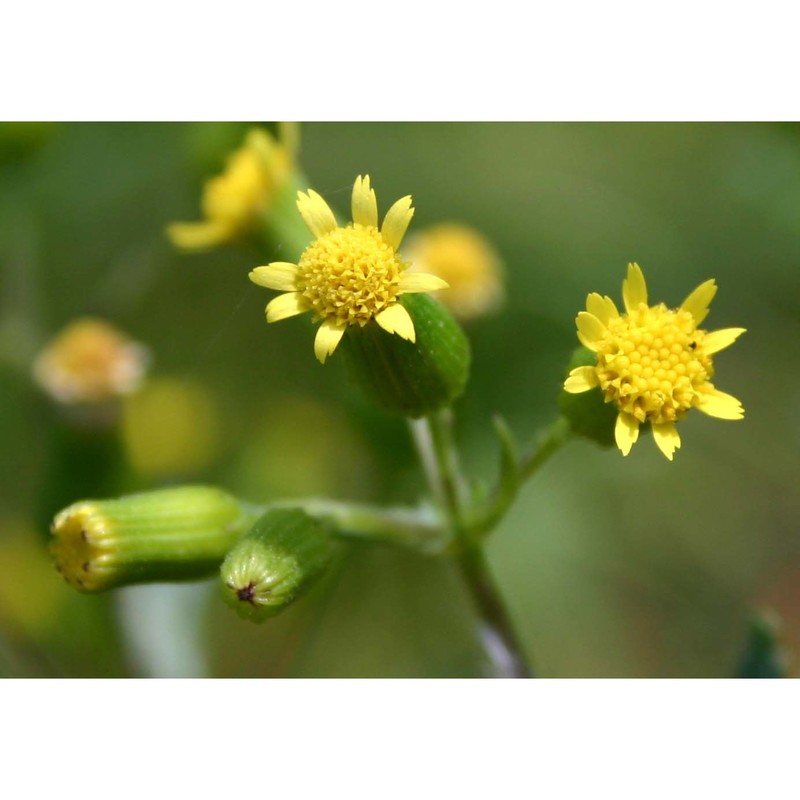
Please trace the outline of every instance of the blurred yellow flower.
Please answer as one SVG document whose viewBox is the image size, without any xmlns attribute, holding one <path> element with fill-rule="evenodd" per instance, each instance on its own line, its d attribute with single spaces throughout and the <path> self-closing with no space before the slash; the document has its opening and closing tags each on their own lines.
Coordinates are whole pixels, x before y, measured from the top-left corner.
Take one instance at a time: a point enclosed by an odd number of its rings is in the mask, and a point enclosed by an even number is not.
<svg viewBox="0 0 800 800">
<path fill-rule="evenodd" d="M 641 423 L 650 422 L 657 446 L 670 461 L 681 442 L 675 424 L 692 406 L 711 416 L 731 420 L 743 419 L 744 410 L 736 398 L 715 388 L 711 381 L 714 374 L 711 357 L 733 343 L 746 329 L 730 328 L 709 332 L 698 328 L 706 316 L 717 288 L 713 279 L 703 283 L 686 298 L 678 309 L 669 310 L 664 304 L 649 306 L 644 276 L 639 266 L 633 262 L 628 268 L 622 291 L 626 314 L 620 314 L 612 299 L 593 292 L 587 296 L 586 310 L 579 313 L 576 321 L 580 343 L 597 354 L 597 365 L 573 368 L 564 385 L 566 392 L 579 393 L 599 386 L 604 393 L 606 402 L 614 402 L 619 410 L 615 430 L 616 444 L 625 456 L 637 440 Z"/>
<path fill-rule="evenodd" d="M 139 386 L 145 374 L 148 359 L 146 349 L 123 334 L 104 320 L 86 317 L 75 320 L 59 333 L 39 355 L 33 364 L 33 373 L 36 380 L 49 395 L 61 403 L 99 403 L 121 395 L 129 394 Z"/>
<path fill-rule="evenodd" d="M 479 317 L 499 307 L 504 299 L 504 292 L 501 260 L 489 241 L 477 231 L 465 225 L 451 222 L 432 226 L 410 238 L 403 253 L 412 263 L 411 270 L 429 272 L 442 278 L 450 285 L 437 296 L 457 317 L 464 319 Z"/>
<path fill-rule="evenodd" d="M 344 227 L 338 226 L 333 213 L 322 197 L 311 189 L 307 194 L 299 191 L 297 205 L 302 217 L 316 239 L 302 253 L 298 263 L 275 262 L 252 270 L 249 276 L 254 283 L 267 288 L 285 292 L 272 300 L 266 307 L 267 322 L 275 322 L 310 310 L 321 323 L 314 342 L 315 356 L 322 363 L 334 352 L 348 326 L 363 326 L 373 320 L 385 330 L 415 342 L 414 324 L 408 312 L 397 300 L 404 293 L 435 291 L 448 285 L 435 275 L 408 272 L 408 264 L 400 258 L 397 251 L 414 213 L 410 195 L 399 200 L 388 211 L 379 230 L 377 201 L 368 176 L 358 176 L 352 194 L 352 223 Z"/>
<path fill-rule="evenodd" d="M 203 250 L 228 242 L 245 233 L 257 223 L 258 219 L 270 206 L 275 195 L 285 184 L 293 168 L 297 145 L 296 127 L 282 122 L 279 141 L 263 129 L 254 129 L 248 132 L 244 144 L 229 157 L 225 171 L 205 184 L 202 199 L 202 209 L 205 221 L 190 223 L 173 223 L 167 229 L 167 234 L 175 246 L 185 250 Z"/>
<path fill-rule="evenodd" d="M 128 456 L 135 469 L 142 474 L 159 479 L 196 476 L 208 469 L 219 453 L 220 437 L 220 425 L 217 407 L 213 397 L 202 383 L 182 378 L 161 378 L 148 381 L 141 391 L 127 398 L 123 406 L 122 433 Z"/>
</svg>

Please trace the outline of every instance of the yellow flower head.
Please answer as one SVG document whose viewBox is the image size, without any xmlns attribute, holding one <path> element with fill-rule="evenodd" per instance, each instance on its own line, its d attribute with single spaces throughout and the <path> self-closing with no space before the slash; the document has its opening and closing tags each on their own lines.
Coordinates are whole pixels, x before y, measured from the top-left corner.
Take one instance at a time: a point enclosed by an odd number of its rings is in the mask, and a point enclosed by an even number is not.
<svg viewBox="0 0 800 800">
<path fill-rule="evenodd" d="M 148 360 L 147 349 L 133 341 L 105 321 L 88 317 L 75 320 L 59 333 L 39 355 L 33 366 L 34 377 L 41 387 L 54 399 L 62 403 L 100 403 L 136 390 L 144 377 Z"/>
<path fill-rule="evenodd" d="M 225 171 L 205 184 L 202 199 L 204 221 L 192 223 L 174 223 L 168 227 L 167 233 L 174 245 L 184 250 L 202 250 L 233 240 L 255 225 L 259 217 L 270 205 L 277 191 L 284 185 L 292 170 L 296 146 L 296 138 L 291 127 L 284 123 L 281 129 L 281 141 L 276 141 L 266 130 L 252 129 L 247 135 L 244 145 L 229 157 Z"/>
<path fill-rule="evenodd" d="M 501 260 L 487 239 L 470 227 L 457 223 L 444 223 L 428 228 L 410 239 L 404 252 L 412 263 L 411 269 L 433 273 L 447 281 L 449 288 L 443 290 L 439 298 L 458 318 L 469 319 L 481 316 L 495 309 L 502 303 L 504 295 Z"/>
<path fill-rule="evenodd" d="M 707 315 L 717 288 L 713 279 L 703 283 L 686 298 L 678 309 L 668 309 L 663 303 L 648 307 L 646 283 L 640 267 L 634 263 L 628 265 L 627 279 L 623 283 L 623 297 L 626 313 L 621 315 L 611 298 L 594 293 L 588 295 L 586 309 L 577 315 L 578 338 L 583 345 L 596 353 L 597 365 L 573 368 L 564 385 L 566 392 L 579 393 L 600 386 L 607 402 L 614 402 L 619 410 L 615 430 L 616 444 L 625 456 L 637 440 L 641 423 L 650 422 L 656 444 L 670 461 L 681 442 L 675 424 L 692 406 L 713 417 L 731 420 L 743 419 L 744 411 L 737 398 L 716 389 L 710 381 L 714 374 L 711 357 L 734 342 L 746 329 L 730 328 L 709 332 L 698 328 Z"/>
<path fill-rule="evenodd" d="M 414 213 L 410 195 L 399 200 L 389 209 L 379 229 L 377 201 L 368 176 L 359 176 L 355 182 L 352 195 L 352 223 L 344 227 L 338 226 L 333 213 L 322 197 L 311 189 L 307 194 L 299 191 L 297 204 L 300 214 L 316 239 L 302 252 L 298 263 L 275 262 L 252 270 L 249 276 L 254 283 L 267 288 L 285 292 L 272 300 L 266 307 L 267 322 L 275 322 L 310 310 L 321 323 L 314 342 L 315 355 L 322 364 L 334 351 L 348 326 L 357 325 L 362 327 L 373 320 L 385 330 L 415 342 L 414 324 L 406 309 L 396 301 L 404 293 L 432 291 L 447 287 L 447 282 L 433 275 L 407 272 L 409 264 L 400 259 L 397 250 Z"/>
</svg>

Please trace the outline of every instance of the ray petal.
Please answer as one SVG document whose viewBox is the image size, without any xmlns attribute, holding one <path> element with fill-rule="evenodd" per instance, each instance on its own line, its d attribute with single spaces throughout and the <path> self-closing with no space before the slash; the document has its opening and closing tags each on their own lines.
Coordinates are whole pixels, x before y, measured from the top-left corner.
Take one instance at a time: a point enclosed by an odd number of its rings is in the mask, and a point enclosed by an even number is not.
<svg viewBox="0 0 800 800">
<path fill-rule="evenodd" d="M 410 293 L 429 292 L 449 288 L 449 284 L 438 276 L 428 273 L 423 273 L 411 272 L 405 271 L 400 277 L 397 294 Z"/>
<path fill-rule="evenodd" d="M 300 124 L 296 122 L 278 122 L 278 132 L 279 140 L 284 147 L 291 158 L 295 157 L 299 151 L 301 134 L 300 129 Z"/>
<path fill-rule="evenodd" d="M 615 439 L 618 447 L 624 456 L 628 455 L 632 447 L 637 441 L 639 434 L 639 422 L 630 414 L 621 410 L 617 417 L 615 428 Z"/>
<path fill-rule="evenodd" d="M 382 235 L 385 242 L 394 249 L 398 249 L 408 227 L 414 214 L 411 196 L 407 196 L 400 199 L 394 203 L 385 216 L 381 230 Z"/>
<path fill-rule="evenodd" d="M 709 312 L 709 306 L 717 291 L 717 287 L 714 279 L 710 279 L 699 285 L 682 303 L 680 308 L 691 313 L 697 326 L 703 321 Z"/>
<path fill-rule="evenodd" d="M 732 395 L 725 393 L 714 388 L 710 390 L 704 391 L 698 395 L 695 405 L 699 410 L 708 415 L 714 417 L 727 420 L 736 420 L 743 419 L 744 415 L 744 410 L 740 401 Z"/>
<path fill-rule="evenodd" d="M 272 300 L 266 307 L 267 322 L 272 323 L 303 313 L 310 310 L 310 306 L 298 291 L 279 295 Z"/>
<path fill-rule="evenodd" d="M 743 328 L 728 328 L 710 332 L 705 335 L 702 346 L 704 352 L 709 355 L 719 352 L 734 343 L 738 337 L 747 330 Z"/>
<path fill-rule="evenodd" d="M 246 141 L 247 148 L 257 155 L 261 162 L 261 166 L 268 170 L 274 161 L 276 150 L 278 146 L 273 137 L 266 131 L 262 129 L 253 129 L 247 134 Z"/>
<path fill-rule="evenodd" d="M 369 176 L 358 176 L 354 184 L 352 195 L 352 218 L 354 223 L 377 228 L 378 224 L 378 217 L 377 200 L 374 190 L 370 186 L 370 180 Z"/>
<path fill-rule="evenodd" d="M 647 304 L 647 289 L 645 280 L 641 269 L 637 263 L 628 263 L 627 276 L 623 283 L 622 293 L 626 310 L 630 313 L 638 309 L 640 303 Z"/>
<path fill-rule="evenodd" d="M 620 315 L 617 307 L 612 298 L 608 296 L 604 296 L 603 298 L 607 308 L 607 312 L 609 320 L 618 318 Z"/>
<path fill-rule="evenodd" d="M 587 312 L 579 312 L 576 319 L 576 323 L 579 337 L 584 344 L 591 349 L 596 349 L 596 345 L 602 340 L 607 330 L 604 324 L 595 316 Z M 592 345 L 586 344 L 591 341 Z"/>
<path fill-rule="evenodd" d="M 652 423 L 652 430 L 655 443 L 668 460 L 672 461 L 674 452 L 681 446 L 680 436 L 673 422 L 659 424 Z"/>
<path fill-rule="evenodd" d="M 407 310 L 398 303 L 393 304 L 375 316 L 375 320 L 385 331 L 399 335 L 402 338 L 412 342 L 416 339 L 413 321 Z"/>
<path fill-rule="evenodd" d="M 334 352 L 345 332 L 346 326 L 338 326 L 326 320 L 319 326 L 314 343 L 314 351 L 317 359 L 324 364 L 327 357 Z"/>
<path fill-rule="evenodd" d="M 309 189 L 308 193 L 298 192 L 297 207 L 304 221 L 314 236 L 319 238 L 337 227 L 335 217 L 329 206 L 321 196 L 313 190 Z"/>
<path fill-rule="evenodd" d="M 267 288 L 285 292 L 293 292 L 297 290 L 296 280 L 297 274 L 297 265 L 286 262 L 273 262 L 267 265 L 254 268 L 249 274 L 250 280 L 256 284 Z"/>
<path fill-rule="evenodd" d="M 600 294 L 592 292 L 587 296 L 586 305 L 586 311 L 594 316 L 604 325 L 608 324 L 609 318 L 608 307 L 603 297 Z"/>
<path fill-rule="evenodd" d="M 571 371 L 564 384 L 564 390 L 574 394 L 587 391 L 599 385 L 595 368 L 591 366 L 583 366 L 575 368 Z"/>
<path fill-rule="evenodd" d="M 214 247 L 227 241 L 235 234 L 231 224 L 215 221 L 205 221 L 192 223 L 174 223 L 168 226 L 167 234 L 173 245 L 184 250 L 202 250 Z"/>
</svg>

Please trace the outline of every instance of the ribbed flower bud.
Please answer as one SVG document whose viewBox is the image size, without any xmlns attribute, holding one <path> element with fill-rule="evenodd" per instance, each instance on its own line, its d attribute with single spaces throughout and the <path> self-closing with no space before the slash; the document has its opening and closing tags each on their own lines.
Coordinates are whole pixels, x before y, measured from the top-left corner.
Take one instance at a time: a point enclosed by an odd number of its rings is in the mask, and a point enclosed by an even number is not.
<svg viewBox="0 0 800 800">
<path fill-rule="evenodd" d="M 243 618 L 256 622 L 261 622 L 279 613 L 320 576 L 329 562 L 331 554 L 330 534 L 324 525 L 299 509 L 275 509 L 263 515 L 246 535 L 231 549 L 220 569 L 224 600 Z"/>
<path fill-rule="evenodd" d="M 213 574 L 231 547 L 252 524 L 252 518 L 235 498 L 216 488 L 196 486 L 170 489 L 132 495 L 113 500 L 77 502 L 59 513 L 52 524 L 51 551 L 58 570 L 70 584 L 81 591 L 92 592 L 135 583 L 202 578 Z"/>
<path fill-rule="evenodd" d="M 417 341 L 412 342 L 390 334 L 376 324 L 350 330 L 344 339 L 343 347 L 350 372 L 357 383 L 371 400 L 388 412 L 418 417 L 450 405 L 463 392 L 469 376 L 470 350 L 468 341 L 461 327 L 447 310 L 433 298 L 424 294 L 408 294 L 398 299 L 413 321 Z"/>
</svg>

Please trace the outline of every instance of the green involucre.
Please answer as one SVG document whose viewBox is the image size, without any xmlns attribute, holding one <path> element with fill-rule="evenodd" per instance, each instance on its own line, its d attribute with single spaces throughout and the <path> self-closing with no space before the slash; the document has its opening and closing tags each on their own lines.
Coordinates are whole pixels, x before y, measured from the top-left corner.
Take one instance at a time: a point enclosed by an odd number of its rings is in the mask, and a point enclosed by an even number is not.
<svg viewBox="0 0 800 800">
<path fill-rule="evenodd" d="M 569 393 L 562 388 L 558 401 L 560 411 L 568 421 L 573 432 L 594 441 L 604 447 L 611 447 L 615 445 L 614 431 L 618 410 L 613 403 L 606 403 L 602 392 L 599 387 L 576 394 Z M 586 347 L 579 347 L 574 352 L 565 373 L 565 378 L 573 368 L 583 366 L 594 366 L 596 362 L 596 355 Z"/>
<path fill-rule="evenodd" d="M 412 343 L 395 334 L 389 334 L 373 321 L 362 327 L 351 327 L 343 339 L 342 347 L 351 375 L 370 399 L 386 411 L 413 417 L 419 417 L 449 405 L 463 392 L 469 376 L 470 348 L 464 332 L 449 312 L 436 300 L 425 294 L 405 294 L 399 300 L 409 313 L 414 323 L 416 342 Z"/>
</svg>

